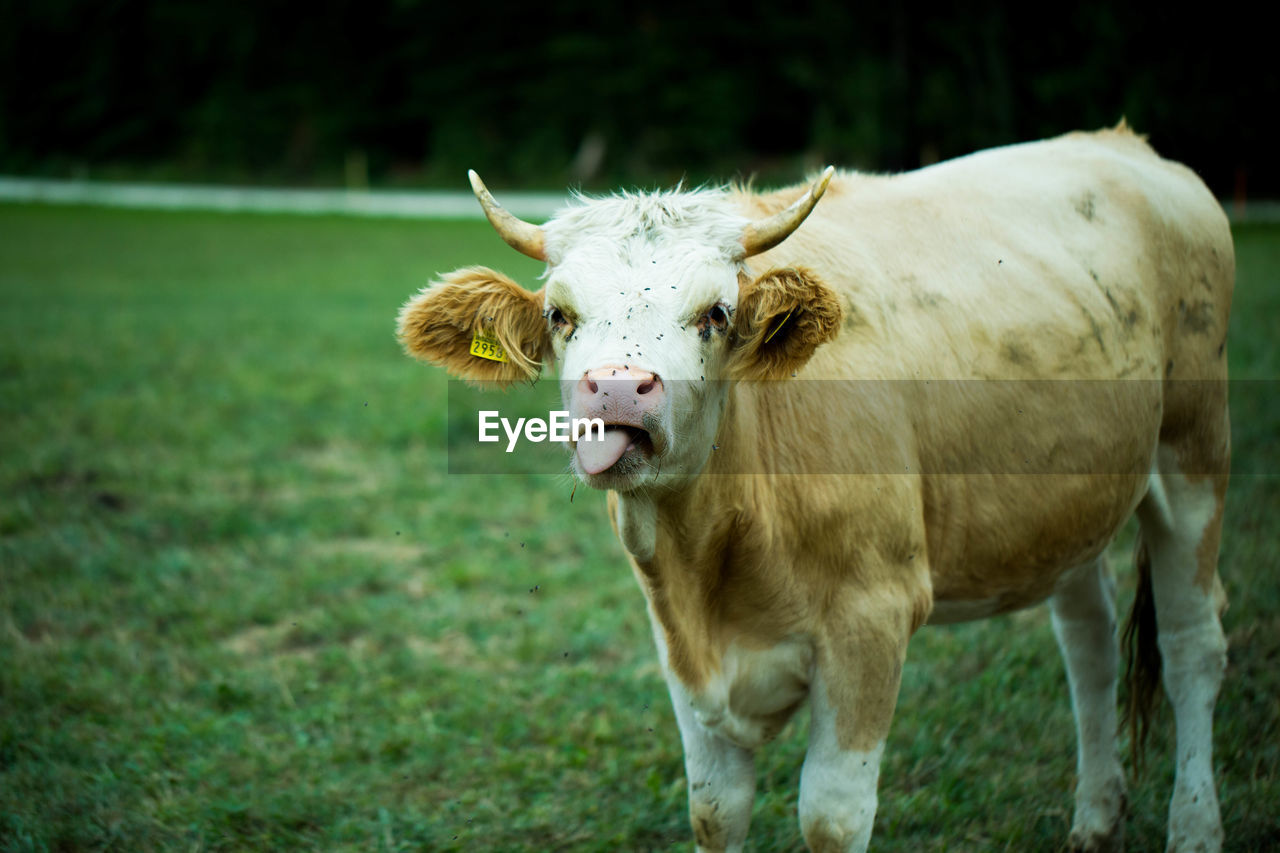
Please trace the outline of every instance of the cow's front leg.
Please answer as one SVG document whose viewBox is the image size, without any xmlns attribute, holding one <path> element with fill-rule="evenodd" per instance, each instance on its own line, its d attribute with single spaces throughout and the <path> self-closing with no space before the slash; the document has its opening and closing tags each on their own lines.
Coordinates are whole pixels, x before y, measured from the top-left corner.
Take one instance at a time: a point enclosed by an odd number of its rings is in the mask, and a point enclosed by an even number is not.
<svg viewBox="0 0 1280 853">
<path fill-rule="evenodd" d="M 873 616 L 865 615 L 845 633 L 844 641 L 820 650 L 815 674 L 810 689 L 811 723 L 808 749 L 802 771 L 799 812 L 803 835 L 811 851 L 865 851 L 870 840 L 877 806 L 877 785 L 882 754 L 898 692 L 907 638 L 914 626 L 908 628 L 889 611 Z"/>
<path fill-rule="evenodd" d="M 736 745 L 708 728 L 698 719 L 687 692 L 674 676 L 668 676 L 669 687 L 683 745 L 688 786 L 690 819 L 699 851 L 740 851 L 748 833 L 755 789 L 754 752 Z"/>
</svg>

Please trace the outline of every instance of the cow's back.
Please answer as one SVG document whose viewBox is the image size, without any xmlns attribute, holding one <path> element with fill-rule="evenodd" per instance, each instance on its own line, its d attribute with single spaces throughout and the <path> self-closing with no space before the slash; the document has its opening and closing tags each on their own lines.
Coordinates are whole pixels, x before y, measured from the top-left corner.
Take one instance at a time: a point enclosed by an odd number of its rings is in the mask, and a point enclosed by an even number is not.
<svg viewBox="0 0 1280 853">
<path fill-rule="evenodd" d="M 1160 158 L 1143 140 L 1123 128 L 992 150 L 898 176 L 839 175 L 807 224 L 760 263 L 809 266 L 844 297 L 847 317 L 839 338 L 816 354 L 801 376 L 830 382 L 832 404 L 816 414 L 810 429 L 832 436 L 818 465 L 835 472 L 926 474 L 919 488 L 938 600 L 997 597 L 1000 611 L 1048 596 L 1058 570 L 1090 559 L 1101 551 L 1144 493 L 1158 441 L 1172 430 L 1197 428 L 1209 416 L 1225 421 L 1225 339 L 1234 271 L 1230 232 L 1220 206 L 1191 170 Z M 864 407 L 861 379 L 892 382 L 891 407 Z M 859 437 L 892 434 L 892 443 Z"/>
<path fill-rule="evenodd" d="M 758 263 L 809 266 L 845 296 L 850 312 L 840 338 L 811 361 L 805 376 L 976 378 L 1161 378 L 1169 366 L 1155 356 L 1182 354 L 1172 374 L 1184 378 L 1222 375 L 1216 355 L 1225 331 L 1234 272 L 1229 228 L 1217 202 L 1190 169 L 1160 158 L 1141 138 L 1123 130 L 1071 134 L 1052 140 L 989 150 L 898 176 L 839 174 L 805 227 Z M 1183 348 L 1187 333 L 1216 338 L 1197 355 Z"/>
</svg>

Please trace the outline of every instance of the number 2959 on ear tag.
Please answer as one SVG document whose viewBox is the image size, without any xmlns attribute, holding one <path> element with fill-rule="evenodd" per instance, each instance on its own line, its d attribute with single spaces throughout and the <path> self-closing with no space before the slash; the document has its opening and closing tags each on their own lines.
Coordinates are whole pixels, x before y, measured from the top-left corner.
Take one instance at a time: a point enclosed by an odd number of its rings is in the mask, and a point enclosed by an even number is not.
<svg viewBox="0 0 1280 853">
<path fill-rule="evenodd" d="M 470 348 L 470 355 L 499 362 L 507 362 L 508 358 L 504 349 L 496 339 L 476 333 L 473 337 Z"/>
</svg>

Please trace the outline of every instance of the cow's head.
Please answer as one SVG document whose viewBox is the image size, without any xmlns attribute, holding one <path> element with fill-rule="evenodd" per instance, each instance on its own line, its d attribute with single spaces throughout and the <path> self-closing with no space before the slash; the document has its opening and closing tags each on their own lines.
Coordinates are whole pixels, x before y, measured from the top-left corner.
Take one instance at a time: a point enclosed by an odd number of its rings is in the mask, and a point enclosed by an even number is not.
<svg viewBox="0 0 1280 853">
<path fill-rule="evenodd" d="M 707 191 L 630 194 L 580 201 L 540 227 L 518 219 L 498 205 L 473 171 L 472 186 L 493 226 L 512 247 L 547 264 L 544 289 L 532 294 L 502 274 L 486 268 L 465 268 L 444 276 L 406 303 L 399 316 L 399 336 L 408 352 L 466 380 L 509 382 L 534 379 L 548 358 L 558 363 L 565 406 L 573 417 L 600 417 L 608 426 L 604 440 L 577 441 L 571 467 L 588 485 L 631 492 L 659 485 L 670 486 L 700 470 L 712 451 L 732 381 L 789 378 L 840 326 L 840 301 L 805 268 L 790 267 L 751 274 L 745 260 L 780 243 L 802 223 L 824 192 L 834 170 L 829 168 L 801 198 L 785 209 L 755 221 L 745 218 L 728 192 Z M 508 354 L 505 362 L 472 355 L 476 334 L 494 338 Z"/>
</svg>

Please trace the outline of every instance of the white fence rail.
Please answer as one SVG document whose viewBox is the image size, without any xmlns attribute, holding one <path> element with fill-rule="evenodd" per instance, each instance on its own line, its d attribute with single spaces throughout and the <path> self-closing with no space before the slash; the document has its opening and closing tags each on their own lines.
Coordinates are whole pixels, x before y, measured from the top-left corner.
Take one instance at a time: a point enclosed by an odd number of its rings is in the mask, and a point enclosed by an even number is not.
<svg viewBox="0 0 1280 853">
<path fill-rule="evenodd" d="M 0 176 L 0 201 L 11 201 L 173 210 L 207 210 L 233 212 L 317 214 L 434 219 L 483 219 L 483 212 L 470 191 L 447 192 L 371 191 L 332 189 L 271 189 L 172 184 L 147 184 L 44 179 Z M 546 219 L 568 202 L 567 194 L 505 192 L 496 193 L 503 206 L 522 218 Z"/>
<path fill-rule="evenodd" d="M 472 193 L 464 191 L 380 191 L 329 189 L 272 189 L 174 184 L 149 184 L 46 179 L 0 176 L 0 201 L 72 204 L 149 209 L 341 215 L 427 219 L 483 219 L 483 214 Z M 500 187 L 495 193 L 501 204 L 519 217 L 543 221 L 569 202 L 568 195 L 552 193 L 503 192 Z M 1250 201 L 1244 204 L 1224 200 L 1224 208 L 1233 223 L 1280 223 L 1280 201 Z"/>
</svg>

